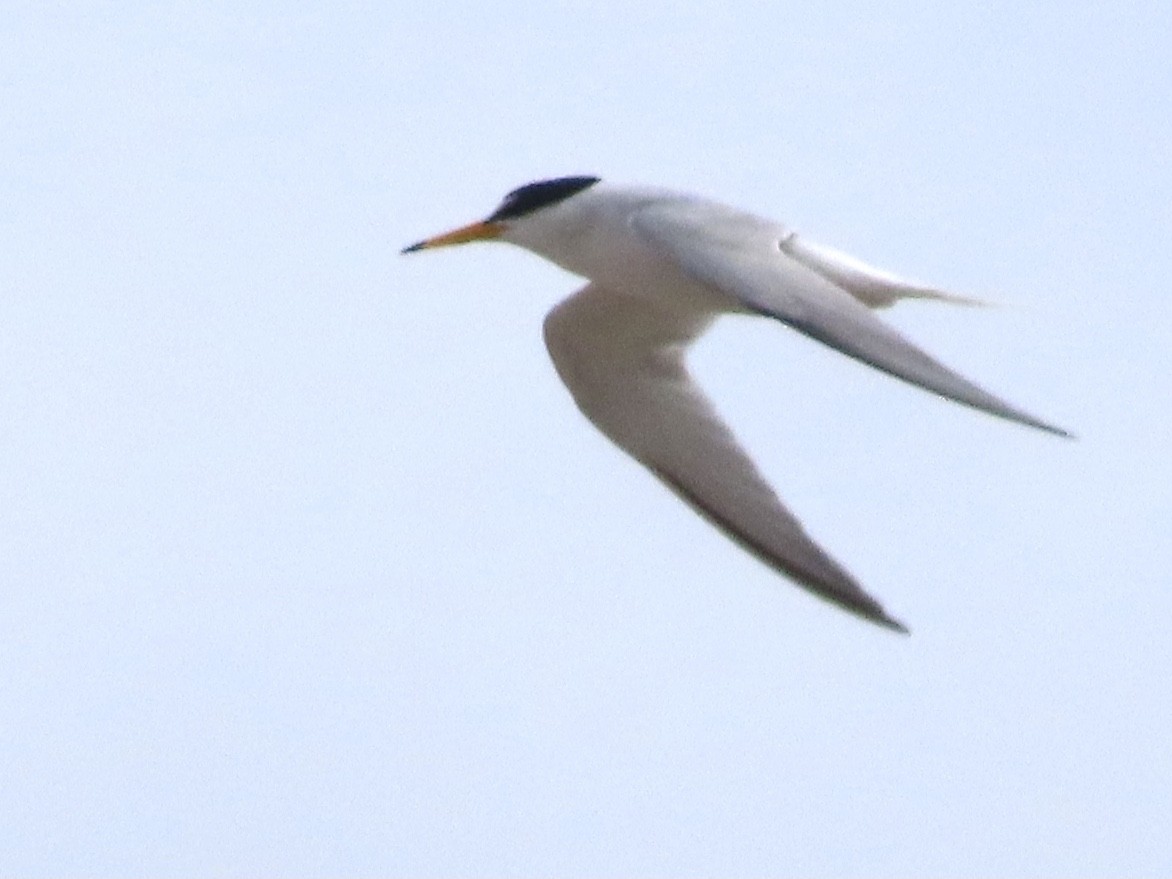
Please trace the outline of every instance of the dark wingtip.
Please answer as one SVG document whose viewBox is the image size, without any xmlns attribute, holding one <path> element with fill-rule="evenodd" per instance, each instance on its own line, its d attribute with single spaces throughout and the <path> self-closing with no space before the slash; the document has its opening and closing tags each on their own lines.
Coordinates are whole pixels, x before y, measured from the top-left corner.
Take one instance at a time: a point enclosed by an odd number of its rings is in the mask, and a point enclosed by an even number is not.
<svg viewBox="0 0 1172 879">
<path fill-rule="evenodd" d="M 867 618 L 881 626 L 890 630 L 906 636 L 910 636 L 910 629 L 900 621 L 888 616 L 885 615 L 881 616 L 872 616 Z"/>
<path fill-rule="evenodd" d="M 401 255 L 416 252 L 424 249 L 426 245 L 426 241 L 421 241 L 407 247 L 403 248 L 400 252 Z"/>
<path fill-rule="evenodd" d="M 1078 439 L 1077 435 L 1069 431 L 1050 424 L 1039 422 L 1035 422 L 1030 425 L 1052 435 L 1060 438 L 1074 441 Z"/>
</svg>

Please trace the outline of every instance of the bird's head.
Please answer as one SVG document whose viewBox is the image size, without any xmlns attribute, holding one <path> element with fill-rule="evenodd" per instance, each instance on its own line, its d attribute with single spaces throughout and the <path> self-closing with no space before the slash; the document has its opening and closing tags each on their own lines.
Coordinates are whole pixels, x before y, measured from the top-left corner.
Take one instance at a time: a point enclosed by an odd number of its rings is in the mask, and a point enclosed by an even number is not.
<svg viewBox="0 0 1172 879">
<path fill-rule="evenodd" d="M 486 218 L 419 242 L 404 249 L 404 253 L 478 241 L 501 239 L 508 240 L 510 231 L 521 230 L 525 225 L 541 219 L 547 210 L 600 182 L 596 176 L 570 176 L 526 184 L 508 193 L 497 208 Z"/>
</svg>

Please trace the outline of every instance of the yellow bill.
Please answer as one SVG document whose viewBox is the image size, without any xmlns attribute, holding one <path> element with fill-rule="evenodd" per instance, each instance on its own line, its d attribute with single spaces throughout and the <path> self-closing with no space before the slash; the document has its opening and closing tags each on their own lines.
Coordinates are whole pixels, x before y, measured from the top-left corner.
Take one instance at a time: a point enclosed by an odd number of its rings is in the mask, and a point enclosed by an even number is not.
<svg viewBox="0 0 1172 879">
<path fill-rule="evenodd" d="M 424 240 L 403 249 L 402 253 L 409 253 L 421 250 L 461 244 L 483 240 L 491 240 L 500 236 L 504 230 L 501 224 L 489 221 L 479 221 Z"/>
</svg>

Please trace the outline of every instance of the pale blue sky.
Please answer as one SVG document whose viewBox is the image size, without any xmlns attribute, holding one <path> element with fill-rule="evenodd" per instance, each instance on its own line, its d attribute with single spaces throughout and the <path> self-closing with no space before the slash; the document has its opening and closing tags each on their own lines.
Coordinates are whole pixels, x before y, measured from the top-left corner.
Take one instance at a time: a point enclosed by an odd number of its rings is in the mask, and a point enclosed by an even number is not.
<svg viewBox="0 0 1172 879">
<path fill-rule="evenodd" d="M 453 875 L 1154 876 L 1172 870 L 1171 352 L 1172 8 L 1165 3 L 582 3 L 10 3 L 0 35 L 0 874 L 9 875 Z M 521 252 L 491 245 L 400 259 L 400 246 L 485 214 L 510 187 L 566 172 L 674 186 L 751 208 L 880 266 L 1007 306 L 987 312 L 905 304 L 889 318 L 949 364 L 1082 438 L 1073 444 L 982 416 L 882 377 L 765 320 L 728 319 L 696 350 L 694 369 L 783 496 L 814 532 L 914 633 L 904 640 L 810 599 L 720 537 L 588 426 L 556 379 L 539 337 L 543 314 L 579 281 Z"/>
</svg>

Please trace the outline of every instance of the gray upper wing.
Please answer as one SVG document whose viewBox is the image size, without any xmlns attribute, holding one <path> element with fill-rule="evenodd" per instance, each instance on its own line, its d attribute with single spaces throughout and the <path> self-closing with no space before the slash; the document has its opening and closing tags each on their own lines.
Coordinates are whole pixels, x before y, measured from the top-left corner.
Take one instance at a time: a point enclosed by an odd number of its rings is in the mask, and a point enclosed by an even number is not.
<svg viewBox="0 0 1172 879">
<path fill-rule="evenodd" d="M 805 334 L 889 374 L 950 399 L 1003 418 L 1066 437 L 1071 434 L 1004 401 L 940 363 L 877 318 L 866 306 L 831 280 L 786 252 L 785 246 L 792 233 L 783 226 L 714 203 L 683 199 L 643 208 L 632 217 L 633 229 L 677 263 L 688 275 L 731 296 L 752 309 L 775 318 Z"/>
</svg>

